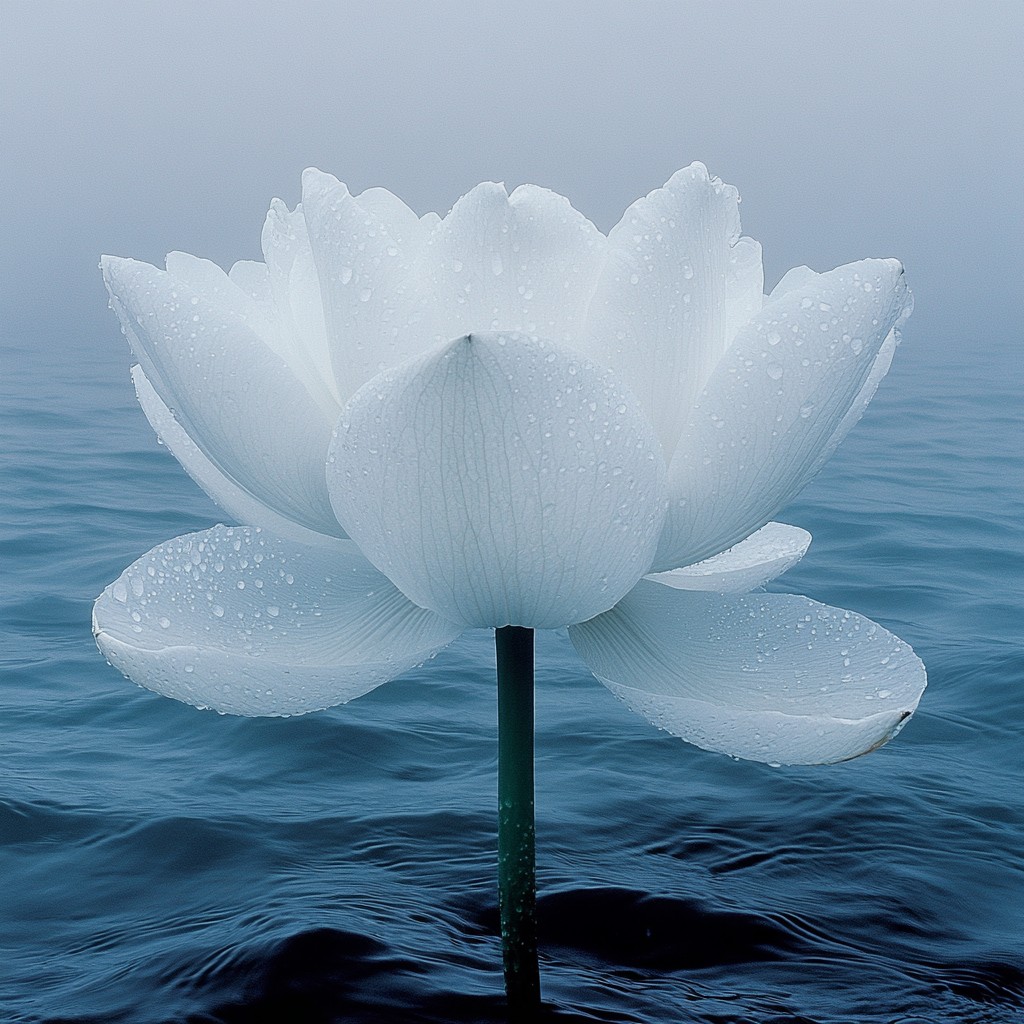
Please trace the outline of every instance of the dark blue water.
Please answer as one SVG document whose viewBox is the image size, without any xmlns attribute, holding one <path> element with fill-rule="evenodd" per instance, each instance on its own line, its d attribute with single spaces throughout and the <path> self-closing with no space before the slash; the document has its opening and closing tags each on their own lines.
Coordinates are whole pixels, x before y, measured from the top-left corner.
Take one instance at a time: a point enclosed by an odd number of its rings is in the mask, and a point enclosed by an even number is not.
<svg viewBox="0 0 1024 1024">
<path fill-rule="evenodd" d="M 470 633 L 424 669 L 337 710 L 293 720 L 243 720 L 199 712 L 136 688 L 103 662 L 90 637 L 90 602 L 130 561 L 160 541 L 222 518 L 155 440 L 135 405 L 118 334 L 60 357 L 38 340 L 15 338 L 4 358 L 2 407 L 0 857 L 0 1020 L 15 1022 L 224 1022 L 501 1021 L 503 1008 L 495 892 L 495 712 L 491 636 Z M 650 728 L 589 677 L 562 634 L 538 637 L 538 849 L 544 991 L 552 1021 L 973 1024 L 1024 1021 L 1024 495 L 1020 348 L 997 342 L 944 355 L 911 332 L 873 406 L 830 465 L 783 518 L 813 531 L 812 551 L 781 586 L 872 616 L 912 643 L 929 668 L 930 684 L 917 715 L 894 743 L 867 758 L 830 768 L 773 769 L 702 752 Z"/>
</svg>

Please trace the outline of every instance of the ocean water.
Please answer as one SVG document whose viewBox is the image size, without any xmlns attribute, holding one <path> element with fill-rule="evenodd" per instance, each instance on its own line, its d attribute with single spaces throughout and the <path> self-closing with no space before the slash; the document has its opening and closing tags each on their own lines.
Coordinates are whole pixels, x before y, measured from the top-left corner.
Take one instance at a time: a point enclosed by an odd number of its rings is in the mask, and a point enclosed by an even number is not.
<svg viewBox="0 0 1024 1024">
<path fill-rule="evenodd" d="M 130 562 L 156 543 L 223 518 L 156 442 L 135 403 L 114 322 L 109 336 L 59 358 L 39 338 L 13 338 L 3 359 L 0 632 L 0 1021 L 114 1024 L 285 1022 L 490 1022 L 504 1019 L 495 884 L 495 712 L 492 637 L 469 633 L 427 666 L 343 708 L 291 720 L 247 720 L 206 714 L 138 689 L 105 664 L 90 638 L 90 602 Z M 942 352 L 910 328 L 893 370 L 864 419 L 823 472 L 781 519 L 809 528 L 816 538 L 804 562 L 774 585 L 867 614 L 907 639 L 927 663 L 930 683 L 918 713 L 895 742 L 866 758 L 830 768 L 769 768 L 703 752 L 652 729 L 589 677 L 563 634 L 538 636 L 538 870 L 545 1019 L 556 1021 L 848 1024 L 999 1024 L 1024 1021 L 1024 473 L 1020 347 L 1005 340 Z"/>
</svg>

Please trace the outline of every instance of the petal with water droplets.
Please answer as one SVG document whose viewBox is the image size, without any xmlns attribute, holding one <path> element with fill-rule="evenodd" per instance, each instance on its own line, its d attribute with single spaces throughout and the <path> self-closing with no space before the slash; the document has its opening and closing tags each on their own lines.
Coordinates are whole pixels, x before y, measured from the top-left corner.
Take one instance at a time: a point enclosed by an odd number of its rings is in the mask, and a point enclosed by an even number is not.
<svg viewBox="0 0 1024 1024">
<path fill-rule="evenodd" d="M 609 372 L 550 342 L 500 333 L 467 336 L 373 379 L 343 411 L 328 461 L 328 484 L 339 520 L 369 558 L 414 602 L 469 626 L 491 627 L 512 624 L 544 628 L 580 621 L 609 608 L 648 570 L 663 511 L 662 460 L 655 437 L 635 402 Z"/>
<path fill-rule="evenodd" d="M 606 239 L 588 219 L 574 209 L 566 198 L 535 185 L 521 185 L 508 196 L 503 185 L 483 182 L 457 201 L 450 213 L 435 228 L 424 251 L 422 273 L 438 303 L 447 340 L 468 333 L 496 330 L 537 335 L 574 347 L 580 344 L 587 307 L 605 255 Z"/>
<path fill-rule="evenodd" d="M 342 543 L 337 536 L 318 533 L 282 516 L 224 474 L 208 459 L 173 416 L 157 394 L 140 366 L 132 367 L 132 377 L 140 405 L 159 438 L 198 485 L 238 523 L 267 529 L 280 536 L 300 543 L 316 545 L 335 545 Z"/>
<path fill-rule="evenodd" d="M 220 472 L 281 516 L 316 532 L 335 535 L 340 532 L 329 504 L 323 470 L 332 427 L 303 385 L 242 317 L 167 273 L 135 260 L 103 257 L 102 268 L 112 302 L 148 380 L 188 435 Z"/>
<path fill-rule="evenodd" d="M 909 311 L 910 300 L 901 265 L 896 260 L 867 260 L 816 276 L 770 302 L 737 336 L 698 399 L 669 468 L 670 505 L 655 565 L 666 569 L 706 558 L 737 543 L 775 516 L 817 472 L 859 416 L 887 366 L 900 324 Z"/>
<path fill-rule="evenodd" d="M 568 630 L 573 643 L 593 673 L 632 709 L 666 730 L 698 746 L 748 760 L 784 764 L 811 764 L 841 762 L 874 750 L 894 736 L 915 709 L 927 682 L 923 665 L 908 645 L 867 618 L 792 594 L 727 595 L 676 590 L 644 580 L 611 611 Z"/>
<path fill-rule="evenodd" d="M 595 360 L 614 369 L 646 407 L 670 460 L 688 411 L 737 329 L 761 308 L 763 284 L 760 246 L 750 238 L 741 238 L 737 190 L 709 175 L 704 165 L 696 163 L 676 173 L 666 184 L 633 204 L 609 235 L 607 260 L 588 314 L 588 352 Z"/>
<path fill-rule="evenodd" d="M 460 634 L 460 628 L 409 602 L 346 541 L 331 549 L 296 544 L 255 529 L 218 526 L 208 531 L 182 536 L 158 546 L 130 566 L 95 602 L 92 627 L 99 647 L 115 667 L 142 686 L 193 705 L 232 714 L 283 716 L 301 714 L 350 701 L 426 660 Z"/>
<path fill-rule="evenodd" d="M 418 235 L 419 221 L 397 215 L 394 205 L 372 189 L 366 209 L 338 179 L 311 168 L 304 173 L 302 207 L 323 299 L 327 336 L 338 394 L 343 402 L 384 367 L 394 365 L 438 342 L 432 299 L 420 286 L 413 266 L 422 241 Z"/>
<path fill-rule="evenodd" d="M 811 541 L 811 535 L 804 529 L 772 521 L 730 549 L 701 562 L 676 569 L 649 575 L 648 579 L 678 589 L 712 591 L 723 593 L 746 593 L 785 573 L 802 558 Z"/>
</svg>

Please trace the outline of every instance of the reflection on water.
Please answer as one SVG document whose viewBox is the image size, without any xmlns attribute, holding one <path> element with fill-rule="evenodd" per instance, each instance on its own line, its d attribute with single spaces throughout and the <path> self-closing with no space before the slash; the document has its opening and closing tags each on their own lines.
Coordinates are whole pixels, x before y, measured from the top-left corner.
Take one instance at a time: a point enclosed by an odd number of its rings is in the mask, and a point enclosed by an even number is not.
<svg viewBox="0 0 1024 1024">
<path fill-rule="evenodd" d="M 429 666 L 344 708 L 289 721 L 238 720 L 195 711 L 136 689 L 103 663 L 88 634 L 91 598 L 133 558 L 169 536 L 208 526 L 220 516 L 150 436 L 124 374 L 100 363 L 55 368 L 26 344 L 7 359 L 3 414 L 2 616 L 4 736 L 0 749 L 1 1007 L 17 1022 L 502 1021 L 495 896 L 493 651 L 487 633 L 468 634 Z M 930 685 L 918 714 L 894 744 L 865 759 L 827 769 L 771 769 L 700 752 L 648 727 L 588 677 L 561 633 L 538 640 L 538 843 L 543 974 L 550 1021 L 945 1024 L 1019 1022 L 1024 1011 L 1024 806 L 1020 794 L 1024 724 L 1024 550 L 1019 521 L 1022 481 L 1020 412 L 1006 349 L 958 363 L 908 346 L 860 427 L 786 517 L 816 536 L 808 557 L 779 586 L 873 616 L 911 642 L 929 666 Z"/>
</svg>

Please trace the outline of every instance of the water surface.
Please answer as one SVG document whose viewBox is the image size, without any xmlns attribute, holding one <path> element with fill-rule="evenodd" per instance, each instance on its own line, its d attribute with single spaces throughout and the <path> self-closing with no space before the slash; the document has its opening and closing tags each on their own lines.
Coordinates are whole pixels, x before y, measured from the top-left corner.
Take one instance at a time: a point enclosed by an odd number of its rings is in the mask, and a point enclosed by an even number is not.
<svg viewBox="0 0 1024 1024">
<path fill-rule="evenodd" d="M 267 1020 L 489 1022 L 503 1019 L 495 891 L 495 712 L 491 636 L 471 632 L 427 666 L 343 708 L 292 720 L 247 720 L 202 713 L 139 689 L 106 665 L 90 638 L 90 602 L 131 561 L 160 541 L 223 519 L 155 439 L 136 406 L 115 331 L 65 362 L 38 338 L 13 338 L 3 363 L 0 525 L 3 737 L 0 741 L 0 1017 L 7 1022 L 211 1023 Z M 930 684 L 918 713 L 896 741 L 868 758 L 829 768 L 769 768 L 703 752 L 652 729 L 589 677 L 563 634 L 541 634 L 538 645 L 538 859 L 544 991 L 550 1020 L 743 1024 L 1002 1024 L 1024 1020 L 1024 642 L 1024 475 L 1020 352 L 1004 341 L 944 354 L 917 338 L 905 345 L 866 418 L 782 520 L 807 527 L 816 538 L 806 559 L 774 586 L 868 614 L 910 642 L 928 665 Z"/>
</svg>

